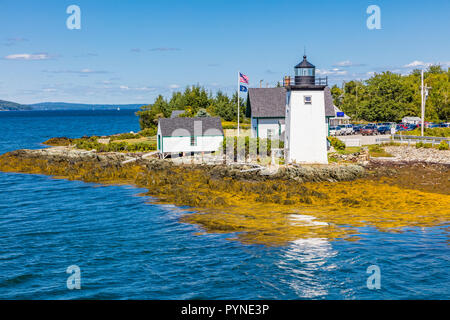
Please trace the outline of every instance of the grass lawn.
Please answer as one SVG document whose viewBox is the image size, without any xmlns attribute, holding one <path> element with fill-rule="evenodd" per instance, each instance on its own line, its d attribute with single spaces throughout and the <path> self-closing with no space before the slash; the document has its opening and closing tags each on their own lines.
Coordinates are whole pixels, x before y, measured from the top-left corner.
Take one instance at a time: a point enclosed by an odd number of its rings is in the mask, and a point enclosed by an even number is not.
<svg viewBox="0 0 450 320">
<path fill-rule="evenodd" d="M 424 133 L 425 136 L 436 137 L 450 137 L 450 128 L 425 128 Z M 400 134 L 407 135 L 411 135 L 420 136 L 421 134 L 421 129 L 419 128 L 420 129 L 415 129 L 415 130 L 402 133 Z"/>
<path fill-rule="evenodd" d="M 343 150 L 338 150 L 337 153 L 345 155 L 350 154 L 356 153 L 361 151 L 361 147 L 347 147 Z"/>
<path fill-rule="evenodd" d="M 156 139 L 156 137 L 139 137 L 141 138 L 131 139 L 115 140 L 111 142 L 117 143 L 124 142 L 125 142 L 129 144 L 146 143 L 150 143 L 155 141 Z"/>
<path fill-rule="evenodd" d="M 384 148 L 379 145 L 370 145 L 369 148 L 369 155 L 372 157 L 392 157 L 394 156 L 384 150 Z"/>
</svg>

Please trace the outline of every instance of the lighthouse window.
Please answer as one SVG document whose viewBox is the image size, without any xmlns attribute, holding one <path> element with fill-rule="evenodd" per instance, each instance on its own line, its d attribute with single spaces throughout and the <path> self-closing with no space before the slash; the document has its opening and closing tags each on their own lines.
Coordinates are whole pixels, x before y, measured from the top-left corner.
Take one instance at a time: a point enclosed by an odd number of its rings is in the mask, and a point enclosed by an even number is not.
<svg viewBox="0 0 450 320">
<path fill-rule="evenodd" d="M 315 76 L 315 69 L 313 68 L 296 68 L 295 70 L 296 76 Z"/>
<path fill-rule="evenodd" d="M 192 146 L 196 146 L 197 144 L 196 138 L 195 136 L 191 136 L 190 139 L 190 145 Z"/>
<path fill-rule="evenodd" d="M 312 97 L 310 96 L 304 96 L 304 104 L 307 105 L 311 105 L 312 103 Z"/>
</svg>

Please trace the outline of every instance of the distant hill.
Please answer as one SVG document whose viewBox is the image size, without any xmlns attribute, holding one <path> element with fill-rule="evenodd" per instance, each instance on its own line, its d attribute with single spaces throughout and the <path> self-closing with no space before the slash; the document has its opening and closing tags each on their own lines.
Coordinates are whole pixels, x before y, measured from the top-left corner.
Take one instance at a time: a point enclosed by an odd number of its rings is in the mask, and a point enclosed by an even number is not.
<svg viewBox="0 0 450 320">
<path fill-rule="evenodd" d="M 137 109 L 146 104 L 127 104 L 123 105 L 117 104 L 85 104 L 75 103 L 53 102 L 47 102 L 25 105 L 9 101 L 0 100 L 0 111 L 16 111 L 39 110 L 103 110 L 113 110 L 119 108 L 123 110 Z"/>
<path fill-rule="evenodd" d="M 28 105 L 34 110 L 93 110 L 91 109 L 100 110 L 108 110 L 120 108 L 121 109 L 137 109 L 146 104 L 131 104 L 121 105 L 117 104 L 113 105 L 109 104 L 86 104 L 74 103 L 52 102 L 43 102 L 45 103 L 40 103 Z"/>
<path fill-rule="evenodd" d="M 18 104 L 18 103 L 8 101 L 0 100 L 0 111 L 20 111 L 31 110 L 32 108 L 30 106 Z"/>
</svg>

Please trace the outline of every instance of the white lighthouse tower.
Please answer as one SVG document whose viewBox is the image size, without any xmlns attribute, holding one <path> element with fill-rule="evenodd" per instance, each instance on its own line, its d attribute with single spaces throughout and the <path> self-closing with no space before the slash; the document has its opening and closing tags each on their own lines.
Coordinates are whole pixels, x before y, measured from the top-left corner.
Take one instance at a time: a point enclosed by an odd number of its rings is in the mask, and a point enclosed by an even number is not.
<svg viewBox="0 0 450 320">
<path fill-rule="evenodd" d="M 325 112 L 325 97 L 324 90 L 327 85 L 327 79 L 315 79 L 315 66 L 308 62 L 305 54 L 302 62 L 295 66 L 295 79 L 294 84 L 286 83 L 286 118 L 285 141 L 285 158 L 287 163 L 327 164 L 327 130 Z"/>
</svg>

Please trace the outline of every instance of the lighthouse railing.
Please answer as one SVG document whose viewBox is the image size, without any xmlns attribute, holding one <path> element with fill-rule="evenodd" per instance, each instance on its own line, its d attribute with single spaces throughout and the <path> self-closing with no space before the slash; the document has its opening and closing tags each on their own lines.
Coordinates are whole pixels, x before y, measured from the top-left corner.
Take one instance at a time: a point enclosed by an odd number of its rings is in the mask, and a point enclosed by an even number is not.
<svg viewBox="0 0 450 320">
<path fill-rule="evenodd" d="M 295 76 L 285 76 L 283 80 L 283 86 L 288 86 L 295 85 Z M 326 78 L 315 78 L 315 85 L 321 85 L 328 86 L 328 77 L 324 77 Z"/>
</svg>

